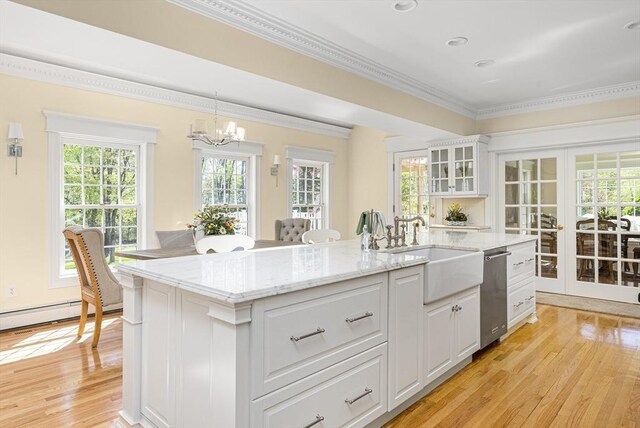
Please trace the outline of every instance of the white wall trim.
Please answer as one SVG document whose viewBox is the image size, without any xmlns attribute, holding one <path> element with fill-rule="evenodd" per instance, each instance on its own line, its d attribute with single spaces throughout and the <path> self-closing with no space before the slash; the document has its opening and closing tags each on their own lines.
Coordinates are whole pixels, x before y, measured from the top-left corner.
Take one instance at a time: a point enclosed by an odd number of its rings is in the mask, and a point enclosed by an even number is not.
<svg viewBox="0 0 640 428">
<path fill-rule="evenodd" d="M 475 118 L 476 112 L 474 108 L 444 92 L 405 74 L 376 62 L 284 21 L 262 11 L 246 3 L 233 0 L 167 0 L 172 3 L 255 35 L 279 45 L 364 77 L 471 118 Z"/>
<path fill-rule="evenodd" d="M 317 149 L 313 149 L 304 147 L 290 146 L 285 146 L 286 157 L 290 159 L 296 159 L 319 162 L 330 163 L 334 163 L 335 157 L 335 151 L 330 151 Z"/>
<path fill-rule="evenodd" d="M 572 124 L 571 126 L 553 127 L 525 130 L 517 132 L 497 133 L 492 135 L 488 147 L 488 151 L 501 153 L 513 151 L 521 151 L 541 149 L 563 148 L 580 145 L 608 144 L 621 142 L 636 141 L 640 138 L 640 117 L 634 116 L 624 120 L 610 121 L 600 121 L 577 124 Z"/>
<path fill-rule="evenodd" d="M 217 153 L 221 153 L 241 155 L 248 156 L 252 155 L 257 156 L 262 156 L 265 144 L 261 142 L 249 141 L 244 141 L 239 143 L 232 143 L 222 146 L 211 146 L 199 141 L 193 141 L 193 148 L 195 149 L 206 150 Z"/>
<path fill-rule="evenodd" d="M 515 103 L 505 104 L 478 110 L 476 119 L 480 120 L 518 114 L 524 114 L 532 112 L 574 106 L 584 104 L 636 96 L 640 96 L 640 81 L 633 81 L 620 84 L 597 88 L 588 90 L 569 93 L 548 97 L 543 97 Z"/>
<path fill-rule="evenodd" d="M 398 136 L 385 138 L 386 151 L 389 153 L 393 153 L 422 150 L 434 147 L 447 146 L 476 143 L 477 142 L 487 144 L 491 138 L 485 135 L 477 134 L 479 135 L 462 136 L 454 138 L 433 140 L 427 141 L 419 140 Z"/>
<path fill-rule="evenodd" d="M 210 98 L 106 76 L 6 54 L 0 54 L 0 73 L 22 78 L 67 86 L 69 87 L 97 92 L 198 111 L 212 113 L 215 106 L 215 100 Z M 345 139 L 349 137 L 351 129 L 339 126 L 227 102 L 218 100 L 218 112 L 222 115 L 242 119 Z"/>
</svg>

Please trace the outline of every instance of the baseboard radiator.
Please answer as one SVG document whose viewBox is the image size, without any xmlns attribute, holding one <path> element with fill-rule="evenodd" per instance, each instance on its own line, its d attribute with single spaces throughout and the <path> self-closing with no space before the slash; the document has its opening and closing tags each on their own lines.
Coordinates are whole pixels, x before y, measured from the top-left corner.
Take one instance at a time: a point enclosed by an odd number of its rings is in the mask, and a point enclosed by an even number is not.
<svg viewBox="0 0 640 428">
<path fill-rule="evenodd" d="M 63 303 L 11 311 L 0 313 L 0 331 L 10 329 L 38 324 L 63 320 L 80 316 L 81 306 L 81 301 L 77 300 Z M 102 308 L 105 312 L 120 309 L 122 308 L 122 303 Z M 95 313 L 92 305 L 89 305 L 89 314 Z"/>
</svg>

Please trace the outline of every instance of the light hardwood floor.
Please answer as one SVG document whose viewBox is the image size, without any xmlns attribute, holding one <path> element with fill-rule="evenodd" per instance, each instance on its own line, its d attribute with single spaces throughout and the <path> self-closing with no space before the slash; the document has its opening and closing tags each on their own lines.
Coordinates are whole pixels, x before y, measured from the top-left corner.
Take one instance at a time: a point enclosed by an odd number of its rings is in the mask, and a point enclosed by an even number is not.
<svg viewBox="0 0 640 428">
<path fill-rule="evenodd" d="M 390 422 L 386 427 L 495 427 L 510 426 L 545 427 L 549 426 L 602 427 L 640 427 L 640 319 L 619 317 L 538 304 L 539 323 L 525 326 L 502 343 L 480 354 L 471 365 Z M 91 350 L 92 324 L 88 323 L 85 335 L 79 340 L 75 339 L 77 321 L 0 333 L 0 427 L 106 427 L 115 426 L 121 404 L 121 346 L 122 324 L 118 314 L 105 316 L 101 340 L 97 350 Z"/>
</svg>

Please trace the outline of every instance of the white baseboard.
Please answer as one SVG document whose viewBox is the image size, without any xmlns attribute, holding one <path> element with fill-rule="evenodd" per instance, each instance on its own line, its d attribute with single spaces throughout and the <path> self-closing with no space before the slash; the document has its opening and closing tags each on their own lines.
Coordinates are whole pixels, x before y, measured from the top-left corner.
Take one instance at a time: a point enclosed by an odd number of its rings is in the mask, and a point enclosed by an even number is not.
<svg viewBox="0 0 640 428">
<path fill-rule="evenodd" d="M 60 304 L 37 308 L 27 309 L 12 312 L 0 313 L 0 331 L 10 329 L 49 322 L 71 318 L 80 316 L 81 306 L 80 301 L 74 301 Z M 102 308 L 105 311 L 117 310 L 122 308 L 122 304 L 117 304 Z M 94 308 L 90 304 L 89 309 L 90 314 L 94 314 Z"/>
</svg>

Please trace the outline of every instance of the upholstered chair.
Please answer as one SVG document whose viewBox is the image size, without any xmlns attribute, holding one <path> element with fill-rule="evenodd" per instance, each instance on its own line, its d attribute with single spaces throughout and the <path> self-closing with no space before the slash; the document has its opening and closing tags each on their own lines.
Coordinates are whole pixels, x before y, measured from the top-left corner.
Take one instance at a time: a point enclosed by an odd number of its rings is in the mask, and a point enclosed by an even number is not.
<svg viewBox="0 0 640 428">
<path fill-rule="evenodd" d="M 88 305 L 92 304 L 95 308 L 95 323 L 92 347 L 97 347 L 101 332 L 101 326 L 103 314 L 103 307 L 122 302 L 122 288 L 106 263 L 104 251 L 104 236 L 101 230 L 96 228 L 88 228 L 84 229 L 76 226 L 72 226 L 64 229 L 63 233 L 69 245 L 77 271 L 80 284 L 82 302 L 80 323 L 77 336 L 81 337 L 84 331 L 88 313 Z"/>
<path fill-rule="evenodd" d="M 306 244 L 310 244 L 327 242 L 331 242 L 340 240 L 341 235 L 338 231 L 331 229 L 315 229 L 305 232 L 302 236 L 302 242 Z"/>
<path fill-rule="evenodd" d="M 192 230 L 176 230 L 172 231 L 157 231 L 155 232 L 159 242 L 161 248 L 165 249 L 168 248 L 179 248 L 190 247 L 194 246 L 194 238 Z"/>
<path fill-rule="evenodd" d="M 278 220 L 275 221 L 275 240 L 289 242 L 302 242 L 302 235 L 310 229 L 311 224 L 310 220 L 301 218 L 286 218 L 288 219 Z"/>
</svg>

